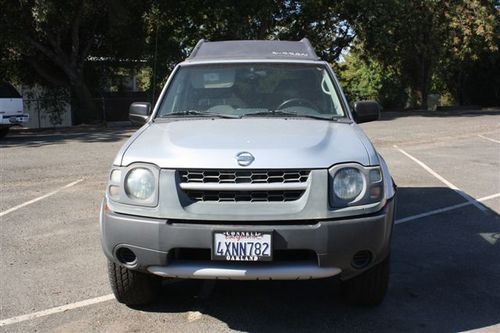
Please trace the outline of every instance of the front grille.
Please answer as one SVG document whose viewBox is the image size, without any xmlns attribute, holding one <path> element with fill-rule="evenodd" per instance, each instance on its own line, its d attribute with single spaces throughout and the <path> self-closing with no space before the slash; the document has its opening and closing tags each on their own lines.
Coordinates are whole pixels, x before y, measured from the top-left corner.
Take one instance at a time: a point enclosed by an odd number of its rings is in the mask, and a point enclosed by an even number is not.
<svg viewBox="0 0 500 333">
<path fill-rule="evenodd" d="M 245 183 L 255 184 L 286 183 L 303 183 L 307 181 L 309 176 L 310 170 L 227 170 L 180 170 L 179 172 L 182 183 L 224 183 L 228 184 Z"/>
<path fill-rule="evenodd" d="M 180 187 L 184 192 L 192 201 L 211 202 L 285 202 L 296 201 L 304 194 L 310 174 L 310 170 L 179 170 Z"/>
</svg>

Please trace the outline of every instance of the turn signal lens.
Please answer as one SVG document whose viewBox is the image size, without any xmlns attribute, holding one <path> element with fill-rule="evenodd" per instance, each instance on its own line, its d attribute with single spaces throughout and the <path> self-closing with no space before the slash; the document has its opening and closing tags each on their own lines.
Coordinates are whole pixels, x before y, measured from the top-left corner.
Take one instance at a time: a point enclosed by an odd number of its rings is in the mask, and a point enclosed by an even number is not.
<svg viewBox="0 0 500 333">
<path fill-rule="evenodd" d="M 115 185 L 110 185 L 109 188 L 109 194 L 112 199 L 116 199 L 119 198 L 120 191 L 120 187 Z"/>
<path fill-rule="evenodd" d="M 382 180 L 381 172 L 380 169 L 374 169 L 369 171 L 369 177 L 370 183 L 374 183 L 378 182 Z"/>
<path fill-rule="evenodd" d="M 116 169 L 112 171 L 110 177 L 111 182 L 116 183 L 120 183 L 121 179 L 121 170 L 116 170 Z"/>
<path fill-rule="evenodd" d="M 370 199 L 372 199 L 377 200 L 381 198 L 382 192 L 382 186 L 378 185 L 377 185 L 370 187 Z"/>
</svg>

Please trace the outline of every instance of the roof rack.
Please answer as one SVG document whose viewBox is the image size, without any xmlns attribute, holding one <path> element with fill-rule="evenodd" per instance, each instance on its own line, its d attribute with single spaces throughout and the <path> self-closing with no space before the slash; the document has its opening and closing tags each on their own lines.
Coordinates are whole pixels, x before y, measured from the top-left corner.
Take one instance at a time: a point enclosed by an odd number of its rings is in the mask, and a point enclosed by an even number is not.
<svg viewBox="0 0 500 333">
<path fill-rule="evenodd" d="M 248 59 L 277 59 L 300 60 L 319 60 L 311 44 L 306 37 L 298 41 L 262 40 L 248 40 L 226 41 L 220 41 L 210 42 L 203 39 L 200 39 L 187 59 L 187 61 L 193 61 Z"/>
<path fill-rule="evenodd" d="M 192 58 L 195 57 L 195 56 L 197 52 L 201 46 L 205 41 L 205 39 L 200 39 L 195 46 L 190 55 L 188 58 Z"/>
</svg>

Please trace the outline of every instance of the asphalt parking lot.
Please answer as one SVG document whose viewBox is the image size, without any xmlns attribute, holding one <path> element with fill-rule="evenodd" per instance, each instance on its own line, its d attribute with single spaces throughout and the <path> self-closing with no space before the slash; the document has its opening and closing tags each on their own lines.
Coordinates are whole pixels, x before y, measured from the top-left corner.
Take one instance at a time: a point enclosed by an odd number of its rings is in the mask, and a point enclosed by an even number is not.
<svg viewBox="0 0 500 333">
<path fill-rule="evenodd" d="M 392 246 L 392 269 L 390 290 L 383 304 L 375 308 L 361 308 L 344 305 L 339 299 L 337 283 L 330 280 L 295 282 L 182 281 L 165 285 L 159 302 L 151 307 L 131 308 L 114 301 L 107 281 L 106 264 L 99 242 L 98 210 L 105 186 L 109 167 L 117 151 L 133 130 L 127 129 L 101 129 L 88 133 L 83 130 L 31 132 L 14 132 L 0 143 L 0 332 L 137 332 L 141 331 L 182 332 L 210 332 L 239 331 L 259 332 L 326 331 L 429 331 L 450 332 L 472 330 L 500 332 L 500 155 L 500 110 L 439 113 L 386 113 L 381 121 L 362 126 L 386 161 L 399 188 L 397 217 Z"/>
</svg>

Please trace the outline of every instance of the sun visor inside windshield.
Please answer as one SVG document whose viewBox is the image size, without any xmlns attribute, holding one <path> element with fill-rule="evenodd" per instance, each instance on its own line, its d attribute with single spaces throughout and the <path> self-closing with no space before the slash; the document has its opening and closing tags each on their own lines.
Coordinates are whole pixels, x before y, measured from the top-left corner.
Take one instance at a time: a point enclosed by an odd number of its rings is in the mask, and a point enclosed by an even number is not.
<svg viewBox="0 0 500 333">
<path fill-rule="evenodd" d="M 220 69 L 206 70 L 199 70 L 194 71 L 191 75 L 191 83 L 193 87 L 197 89 L 204 88 L 229 88 L 233 86 L 235 78 L 235 69 Z"/>
</svg>

